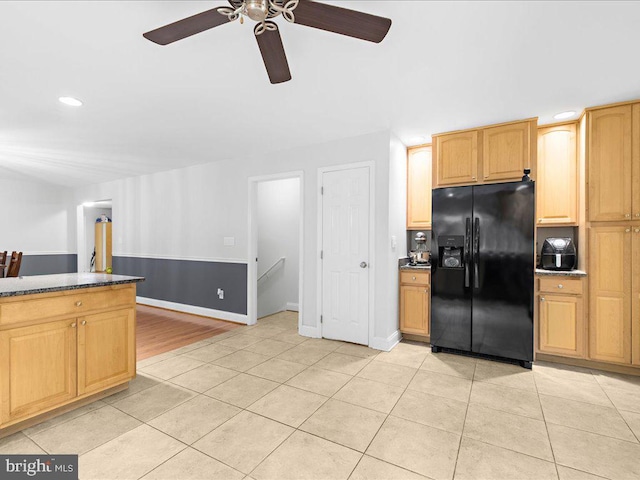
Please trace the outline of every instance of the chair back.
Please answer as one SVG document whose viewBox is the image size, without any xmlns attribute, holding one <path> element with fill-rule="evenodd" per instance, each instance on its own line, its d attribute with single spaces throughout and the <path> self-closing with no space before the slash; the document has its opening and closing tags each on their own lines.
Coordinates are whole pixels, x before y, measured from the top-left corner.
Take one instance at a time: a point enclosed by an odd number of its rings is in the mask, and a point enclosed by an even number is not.
<svg viewBox="0 0 640 480">
<path fill-rule="evenodd" d="M 7 255 L 7 251 L 3 251 L 5 252 L 0 252 L 0 278 L 4 278 L 5 270 Z"/>
<path fill-rule="evenodd" d="M 22 256 L 23 252 L 16 252 L 12 252 L 10 263 L 7 270 L 7 277 L 18 277 L 19 272 L 21 263 Z"/>
</svg>

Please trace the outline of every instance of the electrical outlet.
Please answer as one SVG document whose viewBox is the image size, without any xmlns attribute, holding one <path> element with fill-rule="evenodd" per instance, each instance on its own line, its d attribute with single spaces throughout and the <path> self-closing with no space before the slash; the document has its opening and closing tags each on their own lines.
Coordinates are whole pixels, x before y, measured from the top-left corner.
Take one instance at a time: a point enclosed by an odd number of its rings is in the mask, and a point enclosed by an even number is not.
<svg viewBox="0 0 640 480">
<path fill-rule="evenodd" d="M 218 288 L 217 293 L 218 296 L 220 300 L 224 299 L 224 290 L 220 288 Z"/>
</svg>

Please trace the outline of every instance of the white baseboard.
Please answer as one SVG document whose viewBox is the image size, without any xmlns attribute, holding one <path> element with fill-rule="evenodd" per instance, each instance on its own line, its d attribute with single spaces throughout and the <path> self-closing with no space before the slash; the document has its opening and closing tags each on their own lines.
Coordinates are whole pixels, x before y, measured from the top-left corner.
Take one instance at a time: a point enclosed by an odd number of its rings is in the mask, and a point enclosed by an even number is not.
<svg viewBox="0 0 640 480">
<path fill-rule="evenodd" d="M 299 335 L 304 336 L 312 338 L 321 338 L 321 333 L 319 328 L 310 326 L 301 325 L 299 328 Z"/>
<path fill-rule="evenodd" d="M 285 309 L 289 311 L 294 311 L 299 312 L 299 305 L 300 304 L 296 303 L 287 302 Z"/>
<path fill-rule="evenodd" d="M 194 314 L 217 319 L 230 321 L 236 323 L 247 324 L 248 319 L 246 314 L 240 314 L 212 309 L 161 300 L 136 296 L 136 302 L 140 304 L 168 309 L 186 313 Z"/>
<path fill-rule="evenodd" d="M 395 332 L 385 339 L 381 337 L 374 337 L 371 341 L 369 347 L 375 349 L 385 351 L 390 351 L 395 345 L 399 343 L 402 337 L 400 331 L 396 330 Z"/>
</svg>

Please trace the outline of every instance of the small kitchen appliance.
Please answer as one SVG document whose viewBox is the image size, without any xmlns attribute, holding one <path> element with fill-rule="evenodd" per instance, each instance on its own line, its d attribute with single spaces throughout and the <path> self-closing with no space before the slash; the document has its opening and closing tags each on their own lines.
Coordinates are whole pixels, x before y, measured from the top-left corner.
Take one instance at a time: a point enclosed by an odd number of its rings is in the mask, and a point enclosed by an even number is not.
<svg viewBox="0 0 640 480">
<path fill-rule="evenodd" d="M 576 265 L 576 250 L 575 245 L 572 239 L 567 237 L 561 238 L 550 237 L 545 239 L 542 249 L 541 262 L 541 268 L 549 270 L 562 270 L 566 271 L 575 269 Z"/>
<path fill-rule="evenodd" d="M 415 239 L 416 245 L 416 249 L 410 253 L 411 264 L 428 264 L 430 256 L 430 252 L 427 250 L 426 243 L 426 235 L 422 232 L 417 232 Z"/>
</svg>

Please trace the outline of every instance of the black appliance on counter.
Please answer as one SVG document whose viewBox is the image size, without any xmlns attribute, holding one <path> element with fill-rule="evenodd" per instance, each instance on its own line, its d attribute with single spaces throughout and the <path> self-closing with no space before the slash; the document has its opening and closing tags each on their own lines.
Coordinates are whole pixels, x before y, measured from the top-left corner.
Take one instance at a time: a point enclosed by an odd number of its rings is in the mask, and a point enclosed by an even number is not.
<svg viewBox="0 0 640 480">
<path fill-rule="evenodd" d="M 432 242 L 432 259 L 431 343 L 434 353 L 445 348 L 518 360 L 523 367 L 531 368 L 533 357 L 533 313 L 535 248 L 534 229 L 535 182 L 530 181 L 437 189 L 433 191 Z"/>
<path fill-rule="evenodd" d="M 574 242 L 571 238 L 555 238 L 551 237 L 545 239 L 542 249 L 541 260 L 541 268 L 549 270 L 557 270 L 561 271 L 572 270 L 576 268 L 576 250 Z"/>
</svg>

